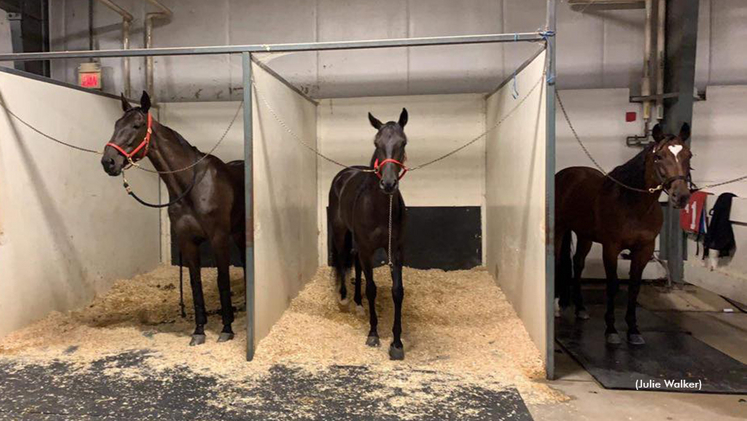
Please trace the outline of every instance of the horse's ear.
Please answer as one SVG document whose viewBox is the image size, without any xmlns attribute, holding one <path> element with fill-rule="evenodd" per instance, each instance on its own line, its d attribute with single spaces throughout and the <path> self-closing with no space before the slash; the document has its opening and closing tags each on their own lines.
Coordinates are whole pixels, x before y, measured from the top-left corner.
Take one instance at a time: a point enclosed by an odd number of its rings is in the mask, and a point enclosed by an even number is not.
<svg viewBox="0 0 747 421">
<path fill-rule="evenodd" d="M 400 126 L 400 127 L 404 128 L 408 121 L 408 113 L 406 109 L 407 108 L 403 108 L 399 118 L 398 123 Z"/>
<path fill-rule="evenodd" d="M 371 124 L 375 129 L 379 130 L 383 125 L 383 123 L 379 120 L 376 118 L 369 112 L 368 115 L 369 120 Z"/>
<path fill-rule="evenodd" d="M 151 106 L 151 100 L 147 92 L 143 91 L 140 102 L 140 106 L 143 112 L 146 113 L 148 112 Z"/>
<path fill-rule="evenodd" d="M 684 142 L 688 140 L 690 136 L 691 133 L 690 126 L 686 121 L 682 126 L 680 131 L 679 138 Z"/>
<path fill-rule="evenodd" d="M 121 101 L 121 105 L 124 112 L 126 112 L 132 108 L 131 104 L 129 102 L 125 97 L 123 93 L 122 92 L 120 97 Z"/>
<path fill-rule="evenodd" d="M 660 125 L 661 124 L 656 124 L 652 130 L 652 136 L 653 138 L 657 143 L 661 141 L 665 138 L 665 135 Z"/>
</svg>

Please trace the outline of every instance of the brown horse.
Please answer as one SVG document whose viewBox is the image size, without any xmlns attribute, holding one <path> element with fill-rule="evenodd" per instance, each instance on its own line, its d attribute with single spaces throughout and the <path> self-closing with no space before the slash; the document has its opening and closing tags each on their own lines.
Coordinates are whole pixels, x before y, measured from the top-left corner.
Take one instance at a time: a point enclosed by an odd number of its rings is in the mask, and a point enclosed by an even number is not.
<svg viewBox="0 0 747 421">
<path fill-rule="evenodd" d="M 662 191 L 666 191 L 674 208 L 684 208 L 690 195 L 688 184 L 691 154 L 686 142 L 690 134 L 689 124 L 684 123 L 678 136 L 664 134 L 658 124 L 654 128 L 652 134 L 655 141 L 629 161 L 610 172 L 608 177 L 595 169 L 584 167 L 573 167 L 565 169 L 556 174 L 555 227 L 556 273 L 559 278 L 557 284 L 562 286 L 565 280 L 561 277 L 571 271 L 562 263 L 570 261 L 571 231 L 578 237 L 576 252 L 573 257 L 572 292 L 577 317 L 584 319 L 588 317 L 583 305 L 580 287 L 580 280 L 585 260 L 594 241 L 603 245 L 603 259 L 607 280 L 606 341 L 612 345 L 622 342 L 614 326 L 614 301 L 618 288 L 617 267 L 619 254 L 626 249 L 631 251 L 631 263 L 626 320 L 628 327 L 628 342 L 641 346 L 645 342 L 637 327 L 636 308 L 643 270 L 653 255 L 656 239 L 662 226 L 663 214 L 658 201 Z"/>
<path fill-rule="evenodd" d="M 381 247 L 389 251 L 394 308 L 393 340 L 388 351 L 392 360 L 403 360 L 405 354 L 401 338 L 401 312 L 404 295 L 402 276 L 403 258 L 403 236 L 405 220 L 405 204 L 398 188 L 398 181 L 404 174 L 405 149 L 408 139 L 403 131 L 408 119 L 407 110 L 403 109 L 398 121 L 384 124 L 369 113 L 370 124 L 378 131 L 374 139 L 375 150 L 368 167 L 360 166 L 345 169 L 339 172 L 333 180 L 329 195 L 329 228 L 331 232 L 331 256 L 340 290 L 340 303 L 347 304 L 346 273 L 355 262 L 356 270 L 354 300 L 359 313 L 363 312 L 361 290 L 361 268 L 366 278 L 366 292 L 369 308 L 370 328 L 366 344 L 377 348 L 380 344 L 377 328 L 378 321 L 375 308 L 376 288 L 373 277 L 374 252 Z"/>
<path fill-rule="evenodd" d="M 199 245 L 207 240 L 212 248 L 216 261 L 223 328 L 217 341 L 222 342 L 233 339 L 234 335 L 231 325 L 234 319 L 231 297 L 229 272 L 231 239 L 238 246 L 244 259 L 245 237 L 244 168 L 243 161 L 224 162 L 213 156 L 203 154 L 172 129 L 158 123 L 149 112 L 151 104 L 147 93 L 143 92 L 140 107 L 133 108 L 122 94 L 121 100 L 124 114 L 115 124 L 115 130 L 104 152 L 101 162 L 106 173 L 113 177 L 121 174 L 125 166 L 147 157 L 158 171 L 168 190 L 171 204 L 168 210 L 170 221 L 176 235 L 182 257 L 189 270 L 194 303 L 196 327 L 189 345 L 198 345 L 206 342 L 204 329 L 207 319 L 201 281 Z M 186 171 L 172 172 L 189 167 Z"/>
</svg>

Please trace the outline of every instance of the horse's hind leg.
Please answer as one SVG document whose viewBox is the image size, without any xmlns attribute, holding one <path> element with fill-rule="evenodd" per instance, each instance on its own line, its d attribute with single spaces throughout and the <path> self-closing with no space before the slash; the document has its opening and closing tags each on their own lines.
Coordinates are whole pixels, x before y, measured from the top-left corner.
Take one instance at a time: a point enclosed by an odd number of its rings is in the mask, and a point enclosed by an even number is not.
<svg viewBox="0 0 747 421">
<path fill-rule="evenodd" d="M 332 226 L 332 261 L 337 279 L 337 283 L 339 288 L 339 294 L 338 303 L 342 308 L 348 305 L 346 279 L 346 275 L 349 269 L 351 263 L 350 261 L 354 256 L 351 255 L 352 249 L 352 234 L 343 224 L 336 224 Z"/>
<path fill-rule="evenodd" d="M 585 263 L 586 258 L 592 246 L 593 242 L 587 239 L 578 237 L 576 252 L 574 255 L 573 260 L 572 295 L 572 296 L 576 310 L 576 317 L 584 320 L 589 319 L 589 315 L 584 306 L 581 288 L 581 278 Z"/>
<path fill-rule="evenodd" d="M 607 281 L 607 287 L 606 294 L 607 306 L 605 316 L 606 327 L 605 336 L 608 344 L 619 344 L 621 340 L 615 326 L 615 317 L 614 313 L 615 301 L 615 296 L 618 290 L 619 284 L 617 274 L 618 256 L 621 250 L 619 246 L 606 243 L 603 247 L 603 258 Z"/>
<path fill-rule="evenodd" d="M 188 266 L 190 274 L 190 282 L 192 291 L 195 314 L 195 329 L 190 342 L 190 346 L 199 345 L 205 343 L 205 336 L 204 327 L 207 322 L 204 299 L 201 280 L 201 274 L 199 250 L 199 244 L 191 239 L 180 241 L 180 247 L 185 264 Z"/>
<path fill-rule="evenodd" d="M 234 315 L 231 297 L 230 273 L 229 269 L 230 263 L 230 249 L 229 236 L 222 233 L 215 233 L 211 239 L 211 244 L 215 255 L 218 274 L 217 280 L 220 298 L 223 327 L 221 334 L 219 335 L 218 342 L 224 342 L 234 338 L 234 334 L 231 326 L 234 320 Z"/>
<path fill-rule="evenodd" d="M 364 315 L 364 310 L 362 304 L 362 295 L 361 291 L 362 277 L 362 269 L 359 257 L 356 251 L 353 256 L 355 268 L 355 280 L 354 301 L 356 305 L 356 310 L 359 315 Z"/>
<path fill-rule="evenodd" d="M 640 248 L 632 250 L 631 261 L 630 279 L 628 291 L 628 302 L 626 316 L 626 320 L 628 327 L 628 342 L 634 345 L 642 345 L 646 343 L 638 329 L 636 315 L 637 299 L 640 289 L 643 271 L 653 254 L 655 246 L 653 242 Z"/>
</svg>

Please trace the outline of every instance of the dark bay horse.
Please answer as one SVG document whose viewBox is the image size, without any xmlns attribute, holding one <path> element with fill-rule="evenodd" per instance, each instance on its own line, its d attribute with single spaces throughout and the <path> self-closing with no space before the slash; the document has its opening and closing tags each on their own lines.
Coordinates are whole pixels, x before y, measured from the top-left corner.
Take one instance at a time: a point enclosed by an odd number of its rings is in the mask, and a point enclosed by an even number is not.
<svg viewBox="0 0 747 421">
<path fill-rule="evenodd" d="M 389 249 L 394 311 L 393 340 L 388 351 L 392 360 L 403 360 L 405 355 L 401 337 L 401 312 L 404 293 L 402 276 L 403 258 L 403 236 L 405 221 L 405 204 L 398 188 L 398 182 L 406 170 L 405 166 L 407 138 L 403 130 L 408 120 L 408 112 L 403 108 L 398 121 L 384 124 L 369 113 L 369 122 L 378 131 L 374 139 L 375 150 L 368 167 L 362 166 L 347 168 L 339 172 L 333 180 L 329 195 L 329 203 L 331 239 L 331 256 L 338 284 L 341 304 L 347 303 L 346 275 L 354 262 L 356 266 L 356 276 L 354 298 L 357 309 L 362 313 L 361 279 L 360 275 L 361 269 L 366 278 L 366 294 L 369 307 L 370 329 L 366 343 L 372 347 L 381 346 L 377 329 L 378 321 L 375 306 L 377 292 L 373 277 L 374 252 L 380 248 Z M 390 211 L 392 220 L 390 232 Z"/>
<path fill-rule="evenodd" d="M 242 160 L 226 163 L 211 155 L 207 156 L 191 145 L 177 132 L 157 122 L 149 112 L 151 104 L 148 94 L 143 92 L 140 107 L 132 107 L 122 94 L 121 101 L 124 114 L 115 124 L 114 132 L 104 152 L 101 162 L 106 173 L 112 176 L 120 175 L 127 165 L 147 157 L 158 171 L 165 172 L 186 168 L 200 160 L 195 166 L 187 170 L 173 173 L 161 173 L 160 177 L 167 187 L 171 201 L 183 197 L 169 206 L 168 211 L 182 257 L 189 270 L 194 303 L 196 327 L 189 345 L 198 345 L 205 342 L 204 328 L 207 318 L 201 280 L 199 246 L 204 240 L 210 243 L 216 259 L 223 328 L 218 341 L 223 342 L 233 339 L 232 323 L 234 319 L 231 297 L 229 271 L 230 257 L 230 240 L 235 241 L 244 259 L 245 237 L 244 166 Z"/>
<path fill-rule="evenodd" d="M 581 295 L 580 280 L 585 260 L 594 241 L 603 245 L 603 258 L 607 281 L 606 333 L 606 342 L 617 345 L 621 340 L 614 326 L 614 301 L 618 288 L 617 267 L 619 254 L 626 249 L 631 251 L 631 264 L 627 311 L 625 318 L 628 325 L 628 342 L 639 346 L 646 343 L 637 327 L 636 308 L 643 270 L 653 255 L 655 243 L 663 222 L 663 213 L 658 201 L 662 191 L 667 191 L 671 204 L 676 208 L 684 208 L 691 194 L 688 186 L 691 152 L 685 142 L 690 137 L 690 126 L 684 123 L 678 136 L 664 134 L 659 124 L 654 127 L 652 134 L 655 141 L 626 163 L 614 169 L 607 177 L 595 169 L 584 167 L 571 167 L 556 173 L 555 228 L 556 275 L 561 289 L 571 271 L 568 266 L 572 264 L 571 295 L 575 304 L 577 318 L 588 318 Z M 575 254 L 571 263 L 571 232 L 575 233 L 578 239 Z M 616 180 L 634 189 L 622 187 Z"/>
</svg>

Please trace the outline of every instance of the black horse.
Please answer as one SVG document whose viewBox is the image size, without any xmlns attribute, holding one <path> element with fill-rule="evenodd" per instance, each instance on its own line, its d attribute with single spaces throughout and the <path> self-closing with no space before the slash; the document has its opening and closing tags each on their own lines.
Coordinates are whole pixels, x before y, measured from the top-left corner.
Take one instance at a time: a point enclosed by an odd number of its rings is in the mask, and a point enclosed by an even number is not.
<svg viewBox="0 0 747 421">
<path fill-rule="evenodd" d="M 329 195 L 329 228 L 331 232 L 331 255 L 339 289 L 341 304 L 347 304 L 346 274 L 353 263 L 357 266 L 354 298 L 358 311 L 362 313 L 361 278 L 361 269 L 366 276 L 366 293 L 369 306 L 370 329 L 366 343 L 374 348 L 380 345 L 377 328 L 378 322 L 375 309 L 376 287 L 373 277 L 374 252 L 380 248 L 388 249 L 393 284 L 392 293 L 395 309 L 393 329 L 393 340 L 388 351 L 392 360 L 404 360 L 404 349 L 401 340 L 401 313 L 404 291 L 402 278 L 403 256 L 403 236 L 405 221 L 405 204 L 398 188 L 398 182 L 407 170 L 405 166 L 407 137 L 403 131 L 408 119 L 407 110 L 403 109 L 398 121 L 384 124 L 369 113 L 370 124 L 378 131 L 374 139 L 375 151 L 368 167 L 358 166 L 345 169 L 339 172 L 333 180 Z"/>
<path fill-rule="evenodd" d="M 113 177 L 121 174 L 125 166 L 147 157 L 158 171 L 168 190 L 171 201 L 177 200 L 168 209 L 171 224 L 176 234 L 180 252 L 189 271 L 194 303 L 196 327 L 189 345 L 198 345 L 206 342 L 204 329 L 207 319 L 201 281 L 199 245 L 206 240 L 210 243 L 216 260 L 223 327 L 218 342 L 232 340 L 234 336 L 231 325 L 234 319 L 231 297 L 229 272 L 231 239 L 239 247 L 243 260 L 245 245 L 244 161 L 224 162 L 213 156 L 204 154 L 190 144 L 177 132 L 157 122 L 149 112 L 151 104 L 148 94 L 143 92 L 140 107 L 133 108 L 122 94 L 121 99 L 124 115 L 115 124 L 115 130 L 105 149 L 101 162 L 106 173 Z M 195 165 L 186 171 L 171 172 Z"/>
</svg>

